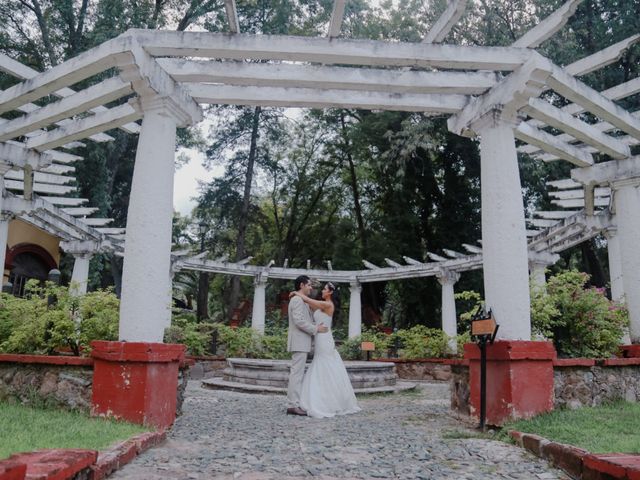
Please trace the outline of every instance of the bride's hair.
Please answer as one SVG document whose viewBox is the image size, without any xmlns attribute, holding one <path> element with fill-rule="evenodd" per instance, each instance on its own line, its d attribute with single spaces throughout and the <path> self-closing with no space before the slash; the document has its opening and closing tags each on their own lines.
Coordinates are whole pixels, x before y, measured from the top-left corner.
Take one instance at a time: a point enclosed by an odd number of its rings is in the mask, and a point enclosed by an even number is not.
<svg viewBox="0 0 640 480">
<path fill-rule="evenodd" d="M 341 301 L 339 292 L 336 288 L 334 284 L 330 282 L 327 282 L 326 285 L 329 289 L 331 293 L 331 300 L 334 305 L 334 311 L 333 318 L 337 318 L 340 311 Z"/>
</svg>

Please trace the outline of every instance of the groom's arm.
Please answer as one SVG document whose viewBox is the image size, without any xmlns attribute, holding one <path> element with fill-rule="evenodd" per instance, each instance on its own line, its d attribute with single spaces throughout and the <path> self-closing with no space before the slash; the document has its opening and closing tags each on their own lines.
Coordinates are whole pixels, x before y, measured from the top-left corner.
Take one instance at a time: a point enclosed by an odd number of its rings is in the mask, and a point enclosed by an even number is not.
<svg viewBox="0 0 640 480">
<path fill-rule="evenodd" d="M 307 320 L 305 313 L 306 306 L 301 298 L 297 297 L 294 297 L 290 300 L 292 309 L 292 319 L 295 325 L 309 335 L 314 336 L 317 332 L 317 328 L 314 324 Z"/>
</svg>

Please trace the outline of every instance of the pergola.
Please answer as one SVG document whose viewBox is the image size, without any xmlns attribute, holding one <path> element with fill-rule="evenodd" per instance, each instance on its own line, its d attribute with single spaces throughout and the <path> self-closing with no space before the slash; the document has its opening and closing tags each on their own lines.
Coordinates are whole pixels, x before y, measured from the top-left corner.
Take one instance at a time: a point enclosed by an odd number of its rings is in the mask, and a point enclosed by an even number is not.
<svg viewBox="0 0 640 480">
<path fill-rule="evenodd" d="M 486 302 L 501 324 L 500 338 L 530 341 L 529 252 L 555 252 L 604 229 L 616 237 L 617 260 L 631 318 L 631 339 L 640 342 L 640 250 L 635 246 L 640 236 L 639 210 L 640 157 L 632 157 L 630 147 L 640 140 L 640 119 L 615 102 L 640 91 L 640 78 L 599 93 L 576 78 L 616 61 L 622 52 L 640 38 L 635 36 L 564 67 L 556 66 L 534 49 L 564 25 L 580 1 L 571 0 L 507 48 L 439 44 L 464 11 L 464 1 L 454 0 L 420 43 L 339 39 L 345 0 L 336 0 L 327 36 L 322 38 L 241 34 L 233 0 L 226 0 L 229 33 L 131 30 L 42 73 L 23 75 L 21 82 L 0 93 L 0 114 L 18 110 L 25 114 L 0 123 L 0 159 L 7 169 L 24 171 L 25 198 L 31 172 L 59 175 L 60 148 L 82 139 L 105 140 L 103 132 L 118 127 L 139 135 L 126 232 L 119 337 L 127 341 L 162 342 L 164 328 L 170 324 L 172 195 L 176 127 L 194 124 L 202 120 L 201 104 L 223 104 L 327 108 L 337 107 L 449 114 L 448 128 L 458 135 L 479 137 L 481 156 L 482 250 L 462 258 L 353 272 L 339 278 L 330 271 L 311 272 L 318 278 L 357 283 L 410 276 L 448 276 L 448 272 L 483 267 Z M 528 145 L 520 149 L 544 161 L 566 160 L 574 165 L 572 187 L 562 206 L 584 208 L 568 215 L 547 212 L 541 219 L 555 222 L 531 238 L 528 246 L 517 159 L 516 138 Z M 259 278 L 290 278 L 296 270 L 234 265 L 233 274 L 249 274 Z M 179 260 L 184 268 L 218 271 L 223 267 L 200 259 Z M 108 71 L 115 75 L 77 92 L 68 87 Z M 540 95 L 550 90 L 572 102 L 561 109 Z M 53 93 L 61 99 L 40 108 L 30 103 Z M 611 201 L 607 211 L 597 211 L 607 187 Z M 12 60 L 0 56 L 0 70 L 11 72 Z M 614 160 L 595 164 L 593 153 L 605 154 Z M 587 111 L 600 121 L 591 124 L 579 116 Z M 115 108 L 101 106 L 123 98 Z M 547 132 L 546 126 L 564 133 L 557 135 Z M 3 198 L 2 211 L 12 200 Z M 20 210 L 23 215 L 31 216 L 31 210 Z"/>
</svg>

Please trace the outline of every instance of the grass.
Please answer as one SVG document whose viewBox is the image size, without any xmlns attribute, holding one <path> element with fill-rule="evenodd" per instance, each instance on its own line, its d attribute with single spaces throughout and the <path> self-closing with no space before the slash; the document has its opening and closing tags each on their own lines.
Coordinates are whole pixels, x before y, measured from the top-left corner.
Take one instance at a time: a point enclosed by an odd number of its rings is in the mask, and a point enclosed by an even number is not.
<svg viewBox="0 0 640 480">
<path fill-rule="evenodd" d="M 124 422 L 97 418 L 91 418 L 84 414 L 54 409 L 42 409 L 32 408 L 17 404 L 0 401 L 0 461 L 14 453 L 53 448 L 77 448 L 101 450 L 115 443 L 126 439 L 132 436 L 150 430 L 144 427 Z"/>
<path fill-rule="evenodd" d="M 556 410 L 547 414 L 540 415 L 528 420 L 519 421 L 506 425 L 503 430 L 505 434 L 509 430 L 517 430 L 522 432 L 536 434 L 553 441 L 573 445 L 595 453 L 640 453 L 640 404 L 621 401 L 602 406 L 582 408 L 574 410 Z"/>
</svg>

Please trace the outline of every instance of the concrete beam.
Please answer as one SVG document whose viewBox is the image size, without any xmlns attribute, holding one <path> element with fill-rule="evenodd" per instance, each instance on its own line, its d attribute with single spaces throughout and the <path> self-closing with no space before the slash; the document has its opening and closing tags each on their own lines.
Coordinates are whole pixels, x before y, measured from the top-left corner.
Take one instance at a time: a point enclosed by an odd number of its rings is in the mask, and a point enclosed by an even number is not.
<svg viewBox="0 0 640 480">
<path fill-rule="evenodd" d="M 575 169 L 571 170 L 571 179 L 584 185 L 594 184 L 592 185 L 605 185 L 617 180 L 636 178 L 640 177 L 640 156 L 635 156 L 626 160 L 617 160 L 600 163 L 587 168 Z"/>
<path fill-rule="evenodd" d="M 206 61 L 166 58 L 160 58 L 156 61 L 177 82 L 221 83 L 237 86 L 282 87 L 299 87 L 303 88 L 361 90 L 400 93 L 447 93 L 478 94 L 483 93 L 495 85 L 499 79 L 495 72 L 439 72 L 409 71 L 310 65 L 252 63 Z"/>
<path fill-rule="evenodd" d="M 530 48 L 534 48 L 538 46 L 543 42 L 549 38 L 564 26 L 568 20 L 574 13 L 577 7 L 583 0 L 568 0 L 566 3 L 543 20 L 512 44 L 513 47 Z"/>
<path fill-rule="evenodd" d="M 624 54 L 627 49 L 640 40 L 640 34 L 635 34 L 602 50 L 583 58 L 564 67 L 564 69 L 568 74 L 576 76 L 581 76 L 597 70 L 615 62 Z"/>
<path fill-rule="evenodd" d="M 514 130 L 514 134 L 517 139 L 524 141 L 556 156 L 572 163 L 577 166 L 581 167 L 593 165 L 594 161 L 592 155 L 584 150 L 562 141 L 556 137 L 543 131 L 533 127 L 526 123 L 522 123 Z"/>
<path fill-rule="evenodd" d="M 339 36 L 343 20 L 346 2 L 346 0 L 334 0 L 332 12 L 327 36 L 330 38 L 335 38 Z"/>
<path fill-rule="evenodd" d="M 227 16 L 228 23 L 229 29 L 229 33 L 236 34 L 240 32 L 240 28 L 239 23 L 235 0 L 224 0 L 225 8 Z"/>
<path fill-rule="evenodd" d="M 445 10 L 435 23 L 431 27 L 423 39 L 423 43 L 439 43 L 443 41 L 456 23 L 457 23 L 464 13 L 466 8 L 466 0 L 451 0 Z"/>
<path fill-rule="evenodd" d="M 328 64 L 427 67 L 446 69 L 514 70 L 527 61 L 533 52 L 509 47 L 487 47 L 402 43 L 368 40 L 338 39 L 286 36 L 238 34 L 233 36 L 207 32 L 182 32 L 130 30 L 125 35 L 135 36 L 152 56 L 187 56 L 226 59 L 282 60 Z"/>
<path fill-rule="evenodd" d="M 326 90 L 299 88 L 287 88 L 265 87 L 259 89 L 252 87 L 211 85 L 207 84 L 196 84 L 188 86 L 188 91 L 198 103 L 214 104 L 251 105 L 286 107 L 329 108 L 353 108 L 410 111 L 421 112 L 453 113 L 462 109 L 467 102 L 467 97 L 461 95 L 427 94 L 392 94 L 380 92 Z"/>
</svg>

